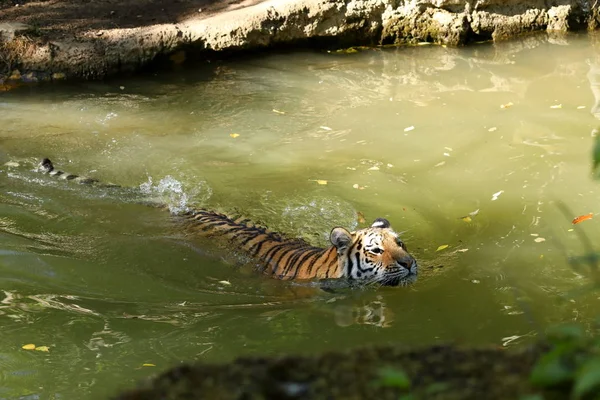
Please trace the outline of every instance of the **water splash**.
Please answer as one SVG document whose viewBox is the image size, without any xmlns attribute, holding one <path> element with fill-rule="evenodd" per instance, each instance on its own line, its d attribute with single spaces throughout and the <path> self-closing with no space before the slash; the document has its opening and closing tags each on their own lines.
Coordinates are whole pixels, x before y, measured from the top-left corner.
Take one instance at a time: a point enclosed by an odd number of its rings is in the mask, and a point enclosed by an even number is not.
<svg viewBox="0 0 600 400">
<path fill-rule="evenodd" d="M 151 176 L 148 177 L 148 181 L 138 186 L 143 193 L 158 197 L 158 200 L 169 207 L 169 211 L 173 214 L 178 214 L 190 210 L 190 204 L 192 200 L 201 201 L 206 200 L 212 195 L 212 191 L 206 182 L 200 181 L 193 189 L 185 191 L 183 184 L 180 181 L 169 175 L 167 175 L 155 184 L 153 184 L 153 180 Z"/>
</svg>

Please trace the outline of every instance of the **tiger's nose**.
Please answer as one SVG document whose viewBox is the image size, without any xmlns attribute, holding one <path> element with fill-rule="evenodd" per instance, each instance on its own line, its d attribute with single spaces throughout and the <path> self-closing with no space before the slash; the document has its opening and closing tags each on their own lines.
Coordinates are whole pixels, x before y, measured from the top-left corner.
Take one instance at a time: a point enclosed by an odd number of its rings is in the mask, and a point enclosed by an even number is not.
<svg viewBox="0 0 600 400">
<path fill-rule="evenodd" d="M 412 267 L 416 264 L 416 260 L 413 257 L 409 256 L 405 256 L 397 261 L 400 265 L 410 271 Z"/>
</svg>

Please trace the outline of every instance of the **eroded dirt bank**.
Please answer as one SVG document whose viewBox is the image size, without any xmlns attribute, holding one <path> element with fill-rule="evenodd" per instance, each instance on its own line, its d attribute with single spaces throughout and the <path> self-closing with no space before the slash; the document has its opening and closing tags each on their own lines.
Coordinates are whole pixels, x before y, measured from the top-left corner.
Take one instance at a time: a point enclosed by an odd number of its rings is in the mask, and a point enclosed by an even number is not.
<svg viewBox="0 0 600 400">
<path fill-rule="evenodd" d="M 163 55 L 178 63 L 191 55 L 200 56 L 207 50 L 221 52 L 296 45 L 331 46 L 398 44 L 426 41 L 452 45 L 459 45 L 478 40 L 497 40 L 532 31 L 569 31 L 596 28 L 599 22 L 597 2 L 589 0 L 434 0 L 416 0 L 410 1 L 388 0 L 183 0 L 176 1 L 140 0 L 119 1 L 112 0 L 0 0 L 0 83 L 76 78 L 93 79 L 127 71 L 135 71 Z"/>
</svg>

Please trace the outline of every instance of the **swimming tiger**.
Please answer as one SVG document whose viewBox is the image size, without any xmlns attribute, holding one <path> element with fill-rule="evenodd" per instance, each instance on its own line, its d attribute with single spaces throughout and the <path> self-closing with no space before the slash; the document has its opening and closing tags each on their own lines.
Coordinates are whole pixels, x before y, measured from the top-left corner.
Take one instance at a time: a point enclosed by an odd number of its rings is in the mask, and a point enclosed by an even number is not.
<svg viewBox="0 0 600 400">
<path fill-rule="evenodd" d="M 409 253 L 404 242 L 391 227 L 389 221 L 383 218 L 377 218 L 370 227 L 351 232 L 341 226 L 333 228 L 329 237 L 331 244 L 328 248 L 315 247 L 300 239 L 288 239 L 279 234 L 251 224 L 246 220 L 239 219 L 235 220 L 223 214 L 203 209 L 193 209 L 178 215 L 189 230 L 208 236 L 220 236 L 230 241 L 253 260 L 265 274 L 281 280 L 314 280 L 343 279 L 350 281 L 364 283 L 377 283 L 387 286 L 406 285 L 416 281 L 418 266 L 416 261 Z M 91 184 L 100 184 L 97 180 L 66 173 L 55 169 L 51 161 L 46 158 L 40 162 L 38 167 L 41 172 L 68 180 Z"/>
</svg>

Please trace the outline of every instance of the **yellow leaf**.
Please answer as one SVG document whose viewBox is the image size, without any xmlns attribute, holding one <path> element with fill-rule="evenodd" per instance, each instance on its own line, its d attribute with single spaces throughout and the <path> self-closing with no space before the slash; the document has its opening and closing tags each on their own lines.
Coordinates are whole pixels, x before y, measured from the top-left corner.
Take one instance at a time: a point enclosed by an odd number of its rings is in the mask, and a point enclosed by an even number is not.
<svg viewBox="0 0 600 400">
<path fill-rule="evenodd" d="M 49 352 L 49 347 L 47 346 L 37 346 L 39 347 L 35 347 L 35 349 L 36 351 Z"/>
<path fill-rule="evenodd" d="M 364 215 L 361 211 L 357 211 L 357 218 L 358 222 L 362 224 L 366 223 L 366 220 Z"/>
<path fill-rule="evenodd" d="M 507 102 L 509 103 L 503 104 L 501 105 L 500 108 L 505 109 L 513 106 L 514 104 L 511 102 Z"/>
<path fill-rule="evenodd" d="M 233 138 L 236 138 L 240 136 L 240 134 L 236 133 L 231 133 L 229 136 Z"/>
<path fill-rule="evenodd" d="M 469 216 L 465 216 L 460 218 L 462 219 L 462 220 L 466 222 L 472 222 L 472 218 Z"/>
<path fill-rule="evenodd" d="M 436 252 L 439 251 L 443 250 L 449 247 L 449 245 L 445 244 L 447 245 L 440 245 L 436 250 Z"/>
<path fill-rule="evenodd" d="M 157 365 L 150 363 L 145 363 L 141 365 L 144 367 L 154 367 Z"/>
<path fill-rule="evenodd" d="M 322 185 L 327 185 L 328 183 L 328 181 L 326 180 L 316 180 L 317 184 Z"/>
<path fill-rule="evenodd" d="M 27 350 L 34 350 L 36 348 L 35 344 L 27 344 L 22 346 L 22 349 Z"/>
</svg>

